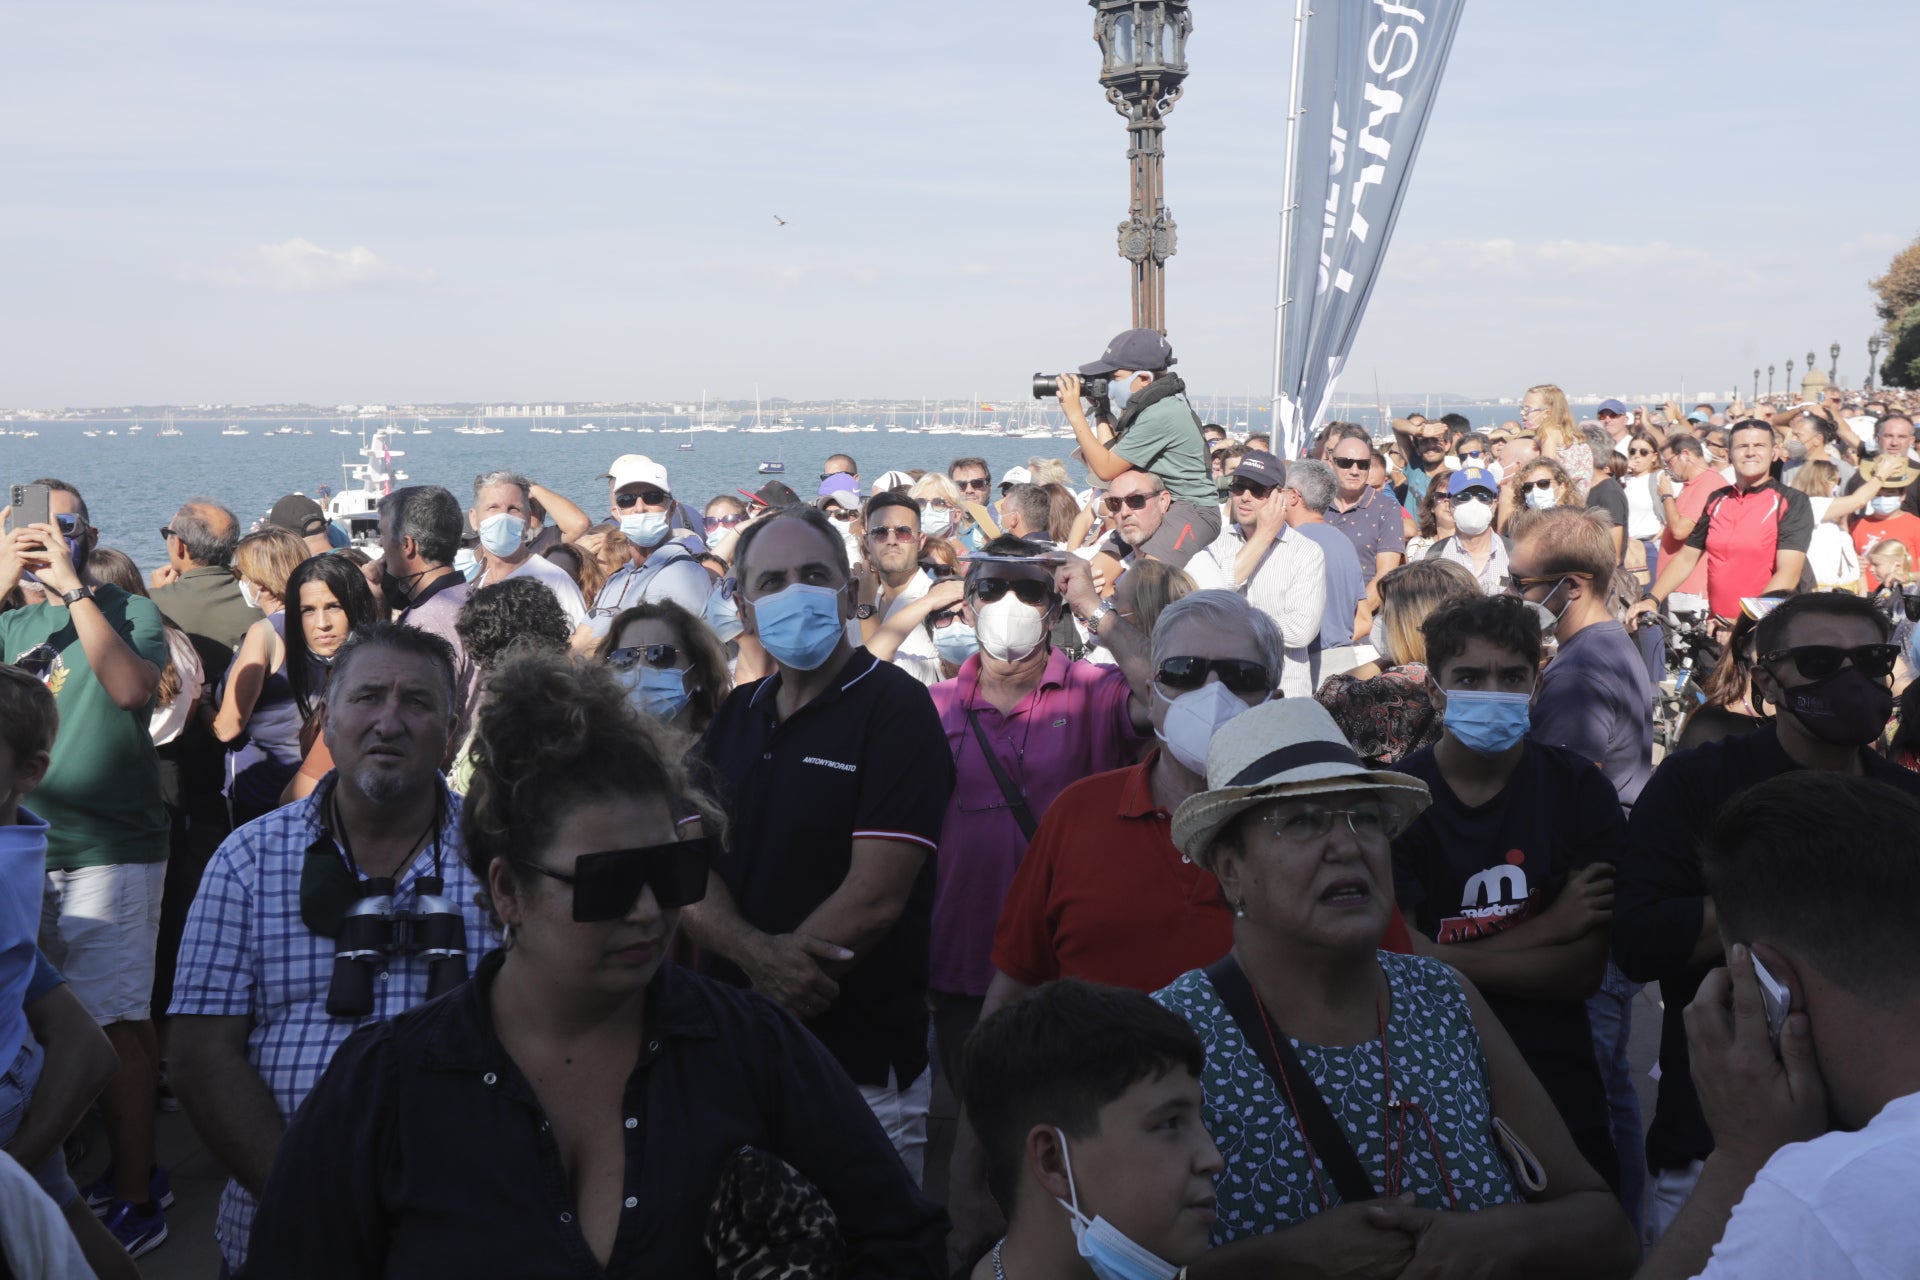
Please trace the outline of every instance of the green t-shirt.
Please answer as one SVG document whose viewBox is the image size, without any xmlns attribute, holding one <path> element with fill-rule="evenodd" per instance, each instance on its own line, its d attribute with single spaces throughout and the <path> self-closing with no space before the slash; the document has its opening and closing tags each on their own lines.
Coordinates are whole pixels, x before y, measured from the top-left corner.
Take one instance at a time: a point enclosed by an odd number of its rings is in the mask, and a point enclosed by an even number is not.
<svg viewBox="0 0 1920 1280">
<path fill-rule="evenodd" d="M 1219 507 L 1220 500 L 1217 488 L 1211 477 L 1204 439 L 1186 402 L 1175 394 L 1148 406 L 1114 445 L 1112 450 L 1134 467 L 1153 473 L 1176 500 L 1184 501 L 1203 509 Z"/>
<path fill-rule="evenodd" d="M 149 733 L 151 706 L 130 712 L 117 706 L 94 674 L 68 610 L 59 604 L 38 604 L 0 614 L 0 656 L 15 664 L 44 646 L 28 665 L 44 669 L 43 680 L 56 696 L 60 723 L 49 770 L 32 797 L 32 808 L 49 823 L 47 866 L 50 870 L 165 861 L 169 847 L 169 823 L 162 796 L 158 758 Z M 106 584 L 94 588 L 96 602 L 108 621 L 139 656 L 164 669 L 169 658 L 160 611 L 151 601 Z"/>
</svg>

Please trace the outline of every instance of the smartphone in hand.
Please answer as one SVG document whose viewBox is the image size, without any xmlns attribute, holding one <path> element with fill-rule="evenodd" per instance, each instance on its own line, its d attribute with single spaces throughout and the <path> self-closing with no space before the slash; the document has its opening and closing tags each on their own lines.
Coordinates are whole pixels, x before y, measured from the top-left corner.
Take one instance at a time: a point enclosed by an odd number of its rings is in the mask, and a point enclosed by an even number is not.
<svg viewBox="0 0 1920 1280">
<path fill-rule="evenodd" d="M 1791 1010 L 1791 994 L 1788 988 L 1771 974 L 1758 956 L 1752 956 L 1753 969 L 1760 986 L 1770 1041 L 1777 1054 L 1785 1018 Z"/>
<path fill-rule="evenodd" d="M 52 519 L 50 509 L 50 487 L 43 484 L 15 484 L 10 487 L 9 502 L 11 509 L 8 523 L 9 531 L 50 523 Z"/>
</svg>

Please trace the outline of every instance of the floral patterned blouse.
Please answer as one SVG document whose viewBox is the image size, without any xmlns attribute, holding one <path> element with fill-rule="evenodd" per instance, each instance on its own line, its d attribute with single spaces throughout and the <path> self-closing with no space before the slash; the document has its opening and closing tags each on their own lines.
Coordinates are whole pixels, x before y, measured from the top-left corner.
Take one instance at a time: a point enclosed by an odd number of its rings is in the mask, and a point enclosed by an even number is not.
<svg viewBox="0 0 1920 1280">
<path fill-rule="evenodd" d="M 1442 735 L 1443 720 L 1426 687 L 1427 669 L 1420 663 L 1406 663 L 1364 681 L 1342 673 L 1324 679 L 1315 697 L 1326 708 L 1356 751 L 1371 767 L 1391 766 L 1415 750 L 1437 742 Z"/>
<path fill-rule="evenodd" d="M 1593 479 L 1594 461 L 1591 447 L 1583 440 L 1577 440 L 1558 451 L 1556 459 L 1569 475 L 1580 498 L 1584 502 Z"/>
<path fill-rule="evenodd" d="M 1480 1040 L 1458 978 L 1450 968 L 1437 960 L 1379 952 L 1393 1001 L 1386 1026 L 1389 1056 L 1397 1095 L 1420 1106 L 1433 1127 L 1433 1142 L 1416 1116 L 1406 1117 L 1405 1140 L 1398 1148 L 1402 1185 L 1424 1208 L 1449 1209 L 1448 1186 L 1461 1212 L 1521 1201 L 1522 1196 L 1493 1138 L 1490 1085 Z M 1191 1024 L 1207 1051 L 1203 1083 L 1205 1123 L 1226 1164 L 1216 1181 L 1217 1213 L 1211 1240 L 1214 1246 L 1292 1225 L 1342 1202 L 1322 1162 L 1318 1180 L 1281 1091 L 1245 1040 L 1203 970 L 1189 971 L 1153 997 Z M 1346 1133 L 1361 1166 L 1380 1192 L 1387 1186 L 1388 1148 L 1385 1131 L 1381 1042 L 1377 1039 L 1351 1046 L 1322 1046 L 1288 1039 Z M 1433 1151 L 1436 1143 L 1445 1160 L 1445 1182 Z"/>
</svg>

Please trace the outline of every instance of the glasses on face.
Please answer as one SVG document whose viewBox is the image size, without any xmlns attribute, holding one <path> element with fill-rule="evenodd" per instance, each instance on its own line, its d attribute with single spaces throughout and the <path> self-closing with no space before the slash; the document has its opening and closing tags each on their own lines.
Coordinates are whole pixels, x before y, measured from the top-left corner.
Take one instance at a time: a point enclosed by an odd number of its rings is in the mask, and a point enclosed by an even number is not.
<svg viewBox="0 0 1920 1280">
<path fill-rule="evenodd" d="M 1551 477 L 1542 477 L 1535 480 L 1523 482 L 1521 486 L 1522 491 L 1529 490 L 1549 491 L 1553 489 L 1555 482 Z"/>
<path fill-rule="evenodd" d="M 703 524 L 706 531 L 711 532 L 724 528 L 729 529 L 737 527 L 745 520 L 744 514 L 733 514 L 721 516 L 703 516 Z"/>
<path fill-rule="evenodd" d="M 659 490 L 643 488 L 633 492 L 620 492 L 615 495 L 615 504 L 622 509 L 633 507 L 637 501 L 652 507 L 662 506 L 668 501 L 669 495 Z"/>
<path fill-rule="evenodd" d="M 1592 575 L 1582 572 L 1564 572 L 1541 576 L 1511 576 L 1506 584 L 1505 595 L 1524 597 L 1527 592 L 1541 586 L 1556 585 L 1570 578 L 1585 583 L 1592 582 Z"/>
<path fill-rule="evenodd" d="M 922 510 L 929 509 L 951 511 L 953 505 L 943 498 L 937 497 L 921 500 Z"/>
<path fill-rule="evenodd" d="M 1519 411 L 1523 418 L 1532 416 L 1546 412 L 1545 406 L 1529 406 L 1523 405 Z"/>
<path fill-rule="evenodd" d="M 936 559 L 926 559 L 918 562 L 918 568 L 936 581 L 946 580 L 959 576 L 959 572 L 956 567 Z"/>
<path fill-rule="evenodd" d="M 1645 448 L 1635 448 L 1628 451 L 1630 457 L 1644 457 L 1651 458 L 1657 455 L 1653 450 Z"/>
<path fill-rule="evenodd" d="M 1263 500 L 1272 490 L 1273 486 L 1262 485 L 1246 479 L 1239 479 L 1231 482 L 1229 486 L 1229 493 L 1236 496 L 1249 495 Z"/>
<path fill-rule="evenodd" d="M 164 526 L 159 529 L 160 535 L 164 541 L 178 536 L 174 530 L 169 526 Z"/>
<path fill-rule="evenodd" d="M 1824 645 L 1799 646 L 1770 652 L 1761 656 L 1761 661 L 1767 663 L 1789 661 L 1803 679 L 1817 681 L 1832 676 L 1847 662 L 1869 678 L 1878 680 L 1890 677 L 1899 654 L 1899 646 L 1887 642 L 1847 648 Z"/>
<path fill-rule="evenodd" d="M 984 492 L 991 486 L 988 477 L 979 477 L 972 479 L 956 479 L 954 482 L 958 488 L 964 491 L 975 490 Z"/>
<path fill-rule="evenodd" d="M 907 526 L 876 526 L 868 529 L 867 535 L 870 540 L 883 542 L 910 541 L 917 539 L 919 535 L 917 530 Z M 851 512 L 844 518 L 851 518 Z"/>
<path fill-rule="evenodd" d="M 932 627 L 937 630 L 947 629 L 957 622 L 964 622 L 964 618 L 960 609 L 957 606 L 932 615 L 929 620 Z"/>
<path fill-rule="evenodd" d="M 1149 494 L 1132 494 L 1123 496 L 1109 495 L 1103 500 L 1106 508 L 1110 513 L 1117 514 L 1123 507 L 1135 511 L 1143 510 L 1155 495 Z"/>
<path fill-rule="evenodd" d="M 78 514 L 59 514 L 54 517 L 54 522 L 63 536 L 76 536 L 87 528 L 84 521 Z"/>
<path fill-rule="evenodd" d="M 1054 594 L 1051 584 L 1032 579 L 1010 579 L 983 577 L 972 580 L 968 585 L 968 594 L 981 603 L 994 603 L 1011 591 L 1021 603 L 1037 607 L 1047 604 Z"/>
<path fill-rule="evenodd" d="M 573 888 L 572 917 L 576 922 L 600 922 L 621 919 L 630 913 L 645 889 L 651 887 L 661 910 L 687 906 L 704 898 L 710 857 L 708 841 L 703 838 L 653 846 L 579 855 L 572 873 L 560 872 L 530 861 L 520 865 Z"/>
<path fill-rule="evenodd" d="M 844 523 L 850 522 L 855 518 L 856 512 L 851 509 L 842 507 L 836 504 L 830 504 L 823 508 L 826 515 L 832 520 Z"/>
<path fill-rule="evenodd" d="M 1342 458 L 1336 457 L 1331 460 L 1336 468 L 1351 470 L 1362 470 L 1371 466 L 1372 458 Z"/>
<path fill-rule="evenodd" d="M 1330 833 L 1337 818 L 1344 817 L 1352 833 L 1358 837 L 1385 837 L 1387 829 L 1387 811 L 1379 802 L 1363 801 L 1349 807 L 1341 808 L 1313 806 L 1297 810 L 1273 812 L 1262 815 L 1256 820 L 1283 840 L 1295 843 L 1305 843 L 1324 838 Z"/>
<path fill-rule="evenodd" d="M 1463 501 L 1478 501 L 1491 504 L 1495 501 L 1495 495 L 1489 490 L 1477 487 L 1472 487 L 1456 496 L 1445 497 L 1439 500 L 1454 502 Z"/>
<path fill-rule="evenodd" d="M 650 644 L 650 645 L 616 648 L 608 653 L 608 663 L 614 670 L 627 670 L 642 662 L 651 667 L 664 669 L 677 668 L 681 651 L 673 644 Z"/>
<path fill-rule="evenodd" d="M 1484 459 L 1485 455 L 1485 450 L 1462 451 L 1459 456 L 1463 462 L 1472 463 L 1477 463 Z"/>
<path fill-rule="evenodd" d="M 1177 656 L 1164 659 L 1157 670 L 1155 680 L 1164 688 L 1182 691 L 1198 689 L 1205 683 L 1210 673 L 1218 675 L 1221 684 L 1235 694 L 1270 693 L 1274 686 L 1270 673 L 1263 663 L 1247 660 Z"/>
</svg>

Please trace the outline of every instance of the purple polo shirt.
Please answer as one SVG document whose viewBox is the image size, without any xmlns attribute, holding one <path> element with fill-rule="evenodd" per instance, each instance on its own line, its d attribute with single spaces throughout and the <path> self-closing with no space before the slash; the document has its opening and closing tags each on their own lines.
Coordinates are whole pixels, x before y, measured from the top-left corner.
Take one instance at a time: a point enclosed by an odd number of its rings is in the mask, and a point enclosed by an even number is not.
<svg viewBox="0 0 1920 1280">
<path fill-rule="evenodd" d="M 936 862 L 936 886 L 931 945 L 931 990 L 983 997 L 993 976 L 992 949 L 1001 908 L 1028 844 L 996 780 L 965 712 L 972 708 L 1009 779 L 1021 789 L 1037 822 L 1064 788 L 1092 774 L 1122 768 L 1137 760 L 1143 740 L 1132 728 L 1128 682 L 1118 669 L 1075 660 L 1055 649 L 1040 684 L 1007 716 L 979 695 L 980 658 L 970 657 L 954 678 L 929 688 L 957 768 L 956 783 L 945 815 Z"/>
<path fill-rule="evenodd" d="M 1339 529 L 1349 537 L 1360 557 L 1366 585 L 1370 587 L 1377 574 L 1377 555 L 1387 553 L 1404 553 L 1406 542 L 1402 518 L 1403 510 L 1389 493 L 1368 488 L 1355 508 L 1342 512 L 1336 503 L 1330 503 L 1323 515 L 1326 524 Z"/>
</svg>

